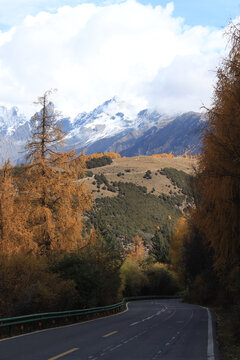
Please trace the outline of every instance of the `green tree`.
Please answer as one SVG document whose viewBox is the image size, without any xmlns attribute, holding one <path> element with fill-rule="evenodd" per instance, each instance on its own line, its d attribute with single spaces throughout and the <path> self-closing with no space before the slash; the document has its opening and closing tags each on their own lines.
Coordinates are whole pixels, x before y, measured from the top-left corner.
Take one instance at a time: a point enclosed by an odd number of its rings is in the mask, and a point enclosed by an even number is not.
<svg viewBox="0 0 240 360">
<path fill-rule="evenodd" d="M 164 234 L 166 233 L 164 232 L 159 229 L 158 228 L 155 232 L 155 233 L 151 240 L 152 247 L 150 253 L 154 258 L 157 262 L 162 263 L 167 263 L 168 261 L 169 248 L 169 244 L 168 235 Z"/>
</svg>

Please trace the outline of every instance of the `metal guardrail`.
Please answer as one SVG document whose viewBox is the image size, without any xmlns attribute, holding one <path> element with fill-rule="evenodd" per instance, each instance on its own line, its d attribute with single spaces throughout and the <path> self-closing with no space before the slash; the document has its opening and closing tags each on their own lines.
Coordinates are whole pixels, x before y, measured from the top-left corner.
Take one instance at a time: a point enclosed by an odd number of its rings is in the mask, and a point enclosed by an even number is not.
<svg viewBox="0 0 240 360">
<path fill-rule="evenodd" d="M 4 318 L 0 319 L 0 337 L 18 335 L 23 333 L 30 332 L 46 328 L 55 327 L 59 325 L 69 324 L 86 320 L 116 313 L 121 311 L 126 308 L 126 302 L 131 301 L 141 300 L 158 299 L 180 299 L 182 296 L 156 296 L 143 296 L 129 297 L 123 298 L 121 302 L 111 305 L 99 307 L 85 309 L 64 311 L 58 312 L 51 312 L 35 314 L 26 315 L 8 318 Z"/>
</svg>

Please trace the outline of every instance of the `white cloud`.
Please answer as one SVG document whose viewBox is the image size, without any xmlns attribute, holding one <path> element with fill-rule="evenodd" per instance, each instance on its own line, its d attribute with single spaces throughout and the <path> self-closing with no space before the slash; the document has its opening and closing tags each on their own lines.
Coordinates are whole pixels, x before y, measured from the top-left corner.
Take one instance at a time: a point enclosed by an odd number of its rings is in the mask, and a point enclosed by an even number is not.
<svg viewBox="0 0 240 360">
<path fill-rule="evenodd" d="M 73 7 L 68 6 L 60 7 L 56 13 L 41 12 L 35 16 L 27 16 L 22 23 L 9 33 L 0 33 L 0 104 L 16 105 L 25 110 L 32 111 L 31 103 L 48 88 L 58 88 L 58 94 L 55 99 L 58 108 L 65 113 L 74 115 L 78 112 L 90 109 L 115 95 L 142 108 L 146 106 L 156 107 L 163 112 L 172 113 L 199 109 L 203 103 L 208 106 L 210 102 L 213 82 L 215 77 L 214 70 L 225 47 L 221 31 L 205 27 L 188 27 L 181 18 L 173 18 L 173 3 L 169 3 L 165 8 L 160 6 L 142 5 L 134 0 L 100 6 L 84 4 Z"/>
</svg>

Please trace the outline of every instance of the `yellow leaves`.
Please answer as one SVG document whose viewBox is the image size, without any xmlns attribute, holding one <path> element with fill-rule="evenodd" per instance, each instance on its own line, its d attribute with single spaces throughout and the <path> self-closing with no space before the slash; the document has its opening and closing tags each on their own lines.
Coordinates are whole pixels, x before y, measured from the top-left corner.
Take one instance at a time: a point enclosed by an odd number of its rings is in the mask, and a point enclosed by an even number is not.
<svg viewBox="0 0 240 360">
<path fill-rule="evenodd" d="M 117 158 L 121 158 L 121 155 L 117 153 L 112 152 L 108 152 L 106 153 L 96 153 L 88 155 L 84 155 L 84 157 L 85 161 L 90 160 L 94 158 L 100 158 L 104 156 L 107 156 L 113 159 Z"/>
<path fill-rule="evenodd" d="M 78 180 L 85 171 L 85 160 L 83 155 L 76 158 L 75 151 L 63 153 L 56 151 L 64 139 L 65 135 L 57 121 L 58 115 L 49 99 L 51 92 L 47 92 L 36 102 L 42 106 L 41 111 L 35 114 L 32 119 L 32 138 L 26 146 L 31 163 L 24 167 L 13 183 L 11 175 L 12 171 L 9 162 L 5 164 L 0 174 L 0 250 L 4 253 L 9 254 L 20 251 L 20 249 L 46 255 L 52 252 L 70 252 L 82 246 L 82 232 L 83 224 L 82 217 L 85 211 L 91 208 L 91 198 L 88 189 Z"/>
<path fill-rule="evenodd" d="M 188 235 L 188 225 L 185 217 L 180 217 L 182 218 L 179 218 L 176 225 L 175 224 L 174 232 L 171 239 L 170 244 L 169 257 L 170 257 L 173 270 L 178 274 L 179 280 L 183 282 L 184 275 L 183 272 L 183 261 L 184 261 L 182 256 L 183 254 L 183 245 L 187 235 Z"/>
<path fill-rule="evenodd" d="M 160 154 L 152 154 L 151 156 L 154 158 L 174 158 L 174 155 L 172 153 L 166 154 L 168 153 L 162 153 Z"/>
<path fill-rule="evenodd" d="M 112 152 L 108 152 L 104 154 L 104 155 L 109 157 L 113 159 L 116 158 L 121 158 L 121 155 L 117 153 Z"/>
<path fill-rule="evenodd" d="M 139 294 L 141 290 L 148 282 L 147 276 L 144 273 L 136 259 L 128 257 L 123 264 L 120 270 L 121 284 L 120 292 L 124 293 L 125 292 L 127 291 L 131 296 L 135 296 Z"/>
<path fill-rule="evenodd" d="M 5 167 L 0 174 L 0 249 L 2 253 L 10 255 L 22 251 L 32 252 L 36 254 L 45 255 L 52 253 L 70 252 L 78 249 L 85 245 L 85 239 L 82 238 L 83 220 L 83 215 L 85 211 L 91 208 L 91 196 L 85 184 L 77 182 L 77 174 L 72 165 L 65 163 L 71 158 L 68 153 L 67 157 L 58 156 L 59 163 L 55 162 L 55 166 L 48 165 L 46 161 L 40 159 L 38 163 L 33 163 L 25 167 L 23 172 L 14 181 L 14 186 L 11 176 L 11 171 L 7 172 Z"/>
<path fill-rule="evenodd" d="M 142 238 L 137 235 L 132 240 L 132 244 L 130 244 L 130 247 L 129 252 L 127 256 L 130 258 L 137 260 L 135 261 L 139 261 L 141 260 L 145 257 L 146 253 L 146 251 Z"/>
<path fill-rule="evenodd" d="M 174 158 L 175 156 L 171 153 L 167 154 L 169 153 L 162 153 L 160 154 L 152 154 L 151 157 L 156 158 Z M 181 156 L 188 159 L 195 159 L 199 157 L 199 153 L 198 155 L 193 155 L 189 154 L 188 150 L 187 152 L 186 152 L 182 155 Z"/>
<path fill-rule="evenodd" d="M 13 184 L 12 173 L 12 169 L 9 163 L 5 163 L 0 173 L 0 252 L 6 256 L 10 256 L 19 252 L 27 245 L 28 250 L 31 251 L 34 249 L 34 245 L 32 241 L 31 231 L 27 230 L 27 223 L 26 212 L 25 212 L 21 202 L 19 200 L 19 194 L 17 190 Z"/>
</svg>

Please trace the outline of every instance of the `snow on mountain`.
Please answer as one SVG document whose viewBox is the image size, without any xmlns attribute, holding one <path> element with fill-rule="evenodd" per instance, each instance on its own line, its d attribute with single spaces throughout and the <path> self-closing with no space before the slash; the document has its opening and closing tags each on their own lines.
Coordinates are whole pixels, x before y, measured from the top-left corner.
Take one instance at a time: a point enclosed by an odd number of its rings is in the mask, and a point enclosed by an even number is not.
<svg viewBox="0 0 240 360">
<path fill-rule="evenodd" d="M 101 139 L 107 138 L 122 133 L 141 128 L 152 126 L 158 123 L 163 116 L 156 112 L 151 113 L 147 110 L 137 112 L 136 108 L 115 96 L 102 104 L 89 113 L 84 112 L 77 115 L 75 119 L 72 122 L 72 128 L 69 133 L 68 138 L 71 143 L 71 139 L 77 140 L 78 139 L 87 146 Z"/>
<path fill-rule="evenodd" d="M 117 97 L 114 97 L 91 111 L 79 113 L 74 119 L 66 118 L 61 120 L 63 130 L 68 133 L 66 140 L 65 151 L 76 149 L 77 153 L 85 149 L 86 153 L 113 151 L 119 152 L 124 151 L 131 147 L 133 152 L 135 144 L 139 138 L 140 139 L 151 143 L 148 133 L 154 134 L 161 129 L 167 127 L 176 117 L 168 117 L 155 110 L 146 109 L 139 111 L 133 106 L 122 100 Z M 31 134 L 31 121 L 18 111 L 17 106 L 10 109 L 0 105 L 0 163 L 10 158 L 13 164 L 23 162 L 26 154 L 24 154 L 24 147 Z M 139 152 L 147 150 L 147 144 L 142 151 L 142 146 L 135 150 Z M 175 132 L 172 127 L 170 133 Z M 184 131 L 187 131 L 187 123 Z M 148 136 L 145 140 L 145 134 Z"/>
<path fill-rule="evenodd" d="M 17 128 L 27 122 L 27 119 L 23 114 L 19 113 L 19 109 L 17 107 L 13 107 L 9 110 L 5 107 L 4 106 L 0 106 L 0 131 L 1 135 L 11 136 L 16 130 Z"/>
</svg>

